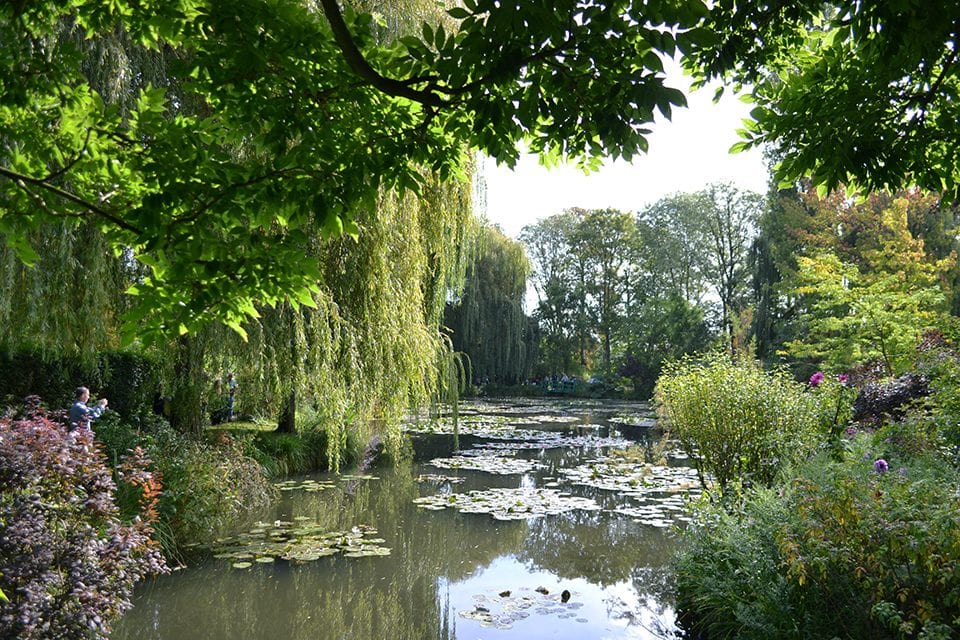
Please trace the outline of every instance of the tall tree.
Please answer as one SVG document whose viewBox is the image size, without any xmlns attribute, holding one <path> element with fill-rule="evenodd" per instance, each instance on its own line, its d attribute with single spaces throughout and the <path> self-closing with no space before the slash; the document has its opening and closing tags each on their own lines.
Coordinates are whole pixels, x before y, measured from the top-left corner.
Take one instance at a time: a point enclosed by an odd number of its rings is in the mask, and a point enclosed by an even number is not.
<svg viewBox="0 0 960 640">
<path fill-rule="evenodd" d="M 665 197 L 639 212 L 637 216 L 638 232 L 640 236 L 638 265 L 639 269 L 634 278 L 640 290 L 648 294 L 671 295 L 677 291 L 685 300 L 694 305 L 700 304 L 708 287 L 706 278 L 705 213 L 707 206 L 703 193 L 682 193 Z"/>
<path fill-rule="evenodd" d="M 952 151 L 957 145 L 957 28 L 960 8 L 948 2 L 917 11 L 901 3 L 819 2 L 764 3 L 645 0 L 542 3 L 473 0 L 450 10 L 447 22 L 432 21 L 415 36 L 385 43 L 371 14 L 345 10 L 334 0 L 136 1 L 5 2 L 0 9 L 0 131 L 0 235 L 28 263 L 36 259 L 30 233 L 52 221 L 96 225 L 114 251 L 127 249 L 147 270 L 126 325 L 140 335 L 184 333 L 216 320 L 240 330 L 258 305 L 308 301 L 318 274 L 301 250 L 304 226 L 322 226 L 330 236 L 356 233 L 355 214 L 385 186 L 416 189 L 424 166 L 446 177 L 457 174 L 464 143 L 512 164 L 521 138 L 549 161 L 574 156 L 591 166 L 604 156 L 629 158 L 646 149 L 647 122 L 685 103 L 682 93 L 665 85 L 661 57 L 679 51 L 704 79 L 721 76 L 753 87 L 757 107 L 746 144 L 772 142 L 784 152 L 778 175 L 789 180 L 813 170 L 816 183 L 833 186 L 855 179 L 872 188 L 915 182 L 957 195 L 960 169 Z M 120 110 L 86 78 L 77 42 L 94 42 L 114 34 L 170 62 L 164 83 L 132 82 Z M 72 25 L 71 38 L 60 38 L 64 25 Z"/>
<path fill-rule="evenodd" d="M 532 263 L 532 282 L 538 298 L 538 304 L 535 314 L 540 326 L 542 345 L 542 361 L 547 375 L 574 370 L 578 344 L 576 324 L 579 311 L 582 306 L 579 300 L 580 288 L 570 239 L 577 223 L 574 213 L 567 211 L 546 218 L 534 225 L 524 227 L 520 235 Z"/>
<path fill-rule="evenodd" d="M 732 350 L 734 347 L 734 324 L 740 312 L 746 305 L 749 251 L 764 204 L 764 198 L 758 194 L 740 190 L 730 184 L 718 184 L 709 186 L 702 194 L 705 207 L 703 213 L 706 238 L 706 276 L 713 286 L 721 306 L 721 325 L 728 338 Z"/>
<path fill-rule="evenodd" d="M 891 201 L 881 212 L 876 229 L 879 237 L 870 239 L 871 248 L 863 250 L 856 261 L 844 261 L 837 254 L 826 251 L 812 257 L 800 257 L 797 293 L 806 296 L 804 320 L 808 328 L 802 338 L 788 343 L 787 347 L 793 356 L 811 358 L 835 369 L 842 369 L 870 360 L 880 360 L 889 375 L 902 372 L 924 330 L 938 326 L 946 306 L 941 276 L 955 266 L 956 256 L 931 261 L 926 254 L 922 240 L 913 237 L 908 227 L 906 198 Z"/>
<path fill-rule="evenodd" d="M 633 215 L 612 209 L 577 211 L 580 218 L 573 237 L 574 252 L 582 257 L 584 265 L 584 297 L 591 312 L 591 328 L 598 334 L 602 349 L 601 371 L 608 376 L 612 371 L 612 344 L 623 317 L 626 291 L 628 264 L 635 241 L 636 227 Z"/>
<path fill-rule="evenodd" d="M 530 327 L 524 309 L 527 281 L 532 268 L 521 244 L 505 236 L 498 227 L 488 225 L 482 229 L 474 260 L 468 266 L 463 292 L 457 299 L 447 305 L 446 325 L 450 328 L 454 349 L 468 355 L 473 378 L 492 381 L 497 384 L 517 384 L 528 377 L 532 368 Z"/>
</svg>

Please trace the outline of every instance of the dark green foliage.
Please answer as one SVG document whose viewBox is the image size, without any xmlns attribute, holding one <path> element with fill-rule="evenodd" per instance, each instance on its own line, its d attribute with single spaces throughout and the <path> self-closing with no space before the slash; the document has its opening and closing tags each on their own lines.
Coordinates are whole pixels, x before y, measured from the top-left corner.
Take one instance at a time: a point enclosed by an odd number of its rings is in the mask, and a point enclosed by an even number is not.
<svg viewBox="0 0 960 640">
<path fill-rule="evenodd" d="M 186 545 L 208 542 L 226 525 L 247 509 L 266 503 L 274 494 L 263 467 L 250 455 L 252 436 L 235 436 L 230 433 L 213 431 L 199 434 L 184 434 L 173 430 L 162 416 L 147 416 L 135 427 L 121 421 L 115 412 L 108 412 L 93 425 L 97 442 L 101 442 L 110 461 L 116 465 L 133 447 L 140 447 L 146 451 L 163 480 L 164 488 L 158 504 L 157 535 L 167 555 L 179 556 Z"/>
<path fill-rule="evenodd" d="M 731 514 L 721 508 L 701 508 L 702 521 L 691 526 L 684 535 L 684 548 L 674 561 L 678 595 L 677 606 L 680 624 L 693 636 L 716 640 L 739 638 L 744 640 L 778 638 L 801 640 L 808 637 L 800 631 L 804 623 L 790 603 L 794 587 L 780 572 L 777 543 L 774 534 L 787 517 L 785 504 L 777 497 L 776 490 L 757 490 L 748 504 L 749 515 Z"/>
<path fill-rule="evenodd" d="M 664 362 L 681 358 L 685 355 L 695 353 L 707 348 L 711 340 L 711 335 L 704 318 L 703 311 L 675 293 L 665 299 L 653 298 L 646 300 L 636 316 L 625 318 L 626 338 L 625 352 L 618 371 L 619 375 L 632 381 L 634 393 L 637 397 L 648 398 L 652 396 L 655 384 L 660 375 Z"/>
<path fill-rule="evenodd" d="M 15 351 L 0 351 L 0 404 L 15 404 L 28 395 L 37 395 L 45 399 L 49 406 L 66 408 L 72 403 L 75 389 L 80 385 L 89 387 L 95 396 L 109 398 L 110 409 L 120 414 L 125 420 L 134 421 L 151 412 L 154 398 L 160 386 L 161 373 L 159 364 L 147 356 L 121 351 L 103 351 L 92 360 L 75 355 L 46 356 L 36 351 L 19 350 Z"/>
<path fill-rule="evenodd" d="M 838 463 L 825 452 L 802 464 L 784 487 L 753 493 L 737 514 L 715 511 L 703 514 L 704 522 L 685 533 L 687 545 L 677 561 L 679 602 L 689 629 L 712 638 L 945 638 L 955 637 L 960 607 L 960 548 L 957 544 L 960 516 L 955 488 L 960 475 L 939 457 L 936 439 L 931 439 L 922 420 L 895 424 L 849 443 L 852 456 Z"/>
<path fill-rule="evenodd" d="M 528 378 L 534 363 L 535 345 L 530 329 L 532 324 L 523 310 L 530 265 L 522 245 L 508 238 L 496 227 L 486 226 L 481 231 L 476 250 L 477 255 L 468 267 L 463 293 L 447 305 L 445 324 L 449 329 L 454 350 L 465 354 L 469 360 L 470 377 L 473 382 L 492 383 L 498 385 L 515 385 Z"/>
<path fill-rule="evenodd" d="M 898 188 L 912 183 L 934 192 L 946 191 L 954 199 L 960 192 L 960 169 L 955 152 L 960 134 L 957 95 L 960 84 L 960 67 L 957 63 L 959 4 L 950 1 L 926 5 L 895 2 L 833 2 L 747 3 L 731 0 L 712 3 L 709 22 L 718 38 L 693 51 L 689 64 L 708 77 L 724 76 L 738 84 L 750 85 L 756 102 L 746 134 L 746 144 L 770 144 L 781 159 L 776 177 L 790 181 L 811 174 L 814 184 L 832 190 L 852 181 L 870 191 Z"/>
</svg>

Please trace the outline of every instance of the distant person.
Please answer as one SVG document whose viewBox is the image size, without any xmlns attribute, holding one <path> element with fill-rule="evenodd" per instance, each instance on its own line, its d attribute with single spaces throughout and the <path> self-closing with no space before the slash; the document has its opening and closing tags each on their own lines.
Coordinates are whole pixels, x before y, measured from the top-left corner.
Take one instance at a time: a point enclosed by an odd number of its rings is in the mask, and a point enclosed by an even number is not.
<svg viewBox="0 0 960 640">
<path fill-rule="evenodd" d="M 238 388 L 238 383 L 233 372 L 228 374 L 226 383 L 227 391 L 227 416 L 226 421 L 229 422 L 234 420 L 234 404 L 236 392 Z"/>
<path fill-rule="evenodd" d="M 108 402 L 106 398 L 99 399 L 96 405 L 92 407 L 88 407 L 86 403 L 90 400 L 90 392 L 87 387 L 81 386 L 76 389 L 75 394 L 75 401 L 69 411 L 69 431 L 75 431 L 79 429 L 90 431 L 90 423 L 100 417 L 107 406 Z"/>
</svg>

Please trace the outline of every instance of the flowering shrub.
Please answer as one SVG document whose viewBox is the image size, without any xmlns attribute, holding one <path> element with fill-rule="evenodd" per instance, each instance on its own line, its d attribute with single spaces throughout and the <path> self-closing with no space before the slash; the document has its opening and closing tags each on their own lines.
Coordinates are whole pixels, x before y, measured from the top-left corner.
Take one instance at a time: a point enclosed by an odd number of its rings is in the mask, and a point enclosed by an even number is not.
<svg viewBox="0 0 960 640">
<path fill-rule="evenodd" d="M 829 377 L 818 371 L 811 376 L 809 383 L 812 392 L 816 398 L 820 408 L 820 426 L 828 444 L 831 448 L 835 459 L 841 459 L 844 449 L 841 439 L 843 435 L 851 436 L 856 432 L 855 428 L 852 432 L 847 428 L 852 416 L 852 403 L 857 391 L 850 385 L 850 375 L 842 374 L 836 377 Z"/>
<path fill-rule="evenodd" d="M 896 638 L 939 639 L 957 638 L 960 631 L 960 496 L 957 492 L 960 471 L 931 454 L 907 458 L 891 448 L 888 458 L 876 458 L 876 449 L 888 446 L 882 434 L 856 439 L 857 454 L 835 463 L 826 450 L 800 467 L 793 481 L 781 487 L 752 493 L 736 515 L 714 507 L 684 533 L 685 544 L 676 562 L 679 610 L 690 637 L 811 640 Z"/>
<path fill-rule="evenodd" d="M 131 481 L 139 496 L 140 516 L 125 523 L 114 503 L 115 484 L 102 453 L 94 445 L 90 432 L 68 434 L 63 423 L 55 422 L 35 404 L 21 417 L 0 419 L 0 570 L 0 587 L 9 600 L 0 602 L 0 637 L 25 640 L 55 638 L 62 639 L 106 638 L 113 620 L 131 606 L 129 599 L 134 584 L 146 575 L 167 571 L 163 559 L 151 536 L 159 485 L 144 467 L 150 462 L 138 451 L 122 465 L 122 476 Z"/>
<path fill-rule="evenodd" d="M 658 381 L 655 395 L 659 409 L 671 434 L 678 438 L 686 452 L 695 460 L 702 479 L 708 474 L 712 476 L 721 495 L 731 482 L 744 480 L 768 486 L 788 459 L 801 457 L 811 450 L 821 411 L 817 398 L 809 394 L 783 370 L 765 371 L 756 363 L 747 361 L 733 362 L 727 354 L 717 353 L 700 360 L 687 359 L 668 364 Z"/>
<path fill-rule="evenodd" d="M 932 466 L 901 467 L 898 473 L 887 473 L 891 465 L 883 458 L 871 462 L 869 456 L 866 461 L 830 467 L 821 477 L 797 479 L 789 511 L 791 515 L 778 536 L 781 557 L 788 578 L 793 580 L 807 598 L 818 598 L 825 609 L 831 605 L 846 613 L 833 623 L 835 636 L 855 637 L 870 628 L 893 637 L 954 638 L 960 630 L 960 548 L 957 543 L 957 533 L 960 529 L 960 500 L 955 489 L 958 478 L 954 470 Z M 857 608 L 858 615 L 849 615 L 852 608 Z"/>
</svg>

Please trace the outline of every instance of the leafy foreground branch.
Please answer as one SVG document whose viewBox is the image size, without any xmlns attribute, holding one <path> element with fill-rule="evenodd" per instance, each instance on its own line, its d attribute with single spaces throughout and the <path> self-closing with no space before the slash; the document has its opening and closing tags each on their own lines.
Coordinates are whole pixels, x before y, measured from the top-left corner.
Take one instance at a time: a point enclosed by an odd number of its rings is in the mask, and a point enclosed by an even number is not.
<svg viewBox="0 0 960 640">
<path fill-rule="evenodd" d="M 328 0 L 317 5 L 299 0 L 174 0 L 163 2 L 46 1 L 5 3 L 0 12 L 0 236 L 29 264 L 38 257 L 30 235 L 54 221 L 95 225 L 111 249 L 144 270 L 134 289 L 135 307 L 127 316 L 128 339 L 181 335 L 218 321 L 239 331 L 264 305 L 311 304 L 321 275 L 307 248 L 320 239 L 358 235 L 358 212 L 385 190 L 419 191 L 425 170 L 445 179 L 462 179 L 466 156 L 477 150 L 510 165 L 516 161 L 521 140 L 548 163 L 570 158 L 593 168 L 604 158 L 630 158 L 647 151 L 651 122 L 686 104 L 684 93 L 667 85 L 662 61 L 679 53 L 702 81 L 717 77 L 752 86 L 757 105 L 743 145 L 773 143 L 782 158 L 777 177 L 787 181 L 812 172 L 816 184 L 831 187 L 850 182 L 873 188 L 918 185 L 957 196 L 960 177 L 956 160 L 959 8 L 950 2 L 912 13 L 887 6 L 843 0 L 830 6 L 811 0 L 782 3 L 624 0 L 536 2 L 469 0 L 412 33 L 387 33 L 372 16 Z"/>
</svg>

